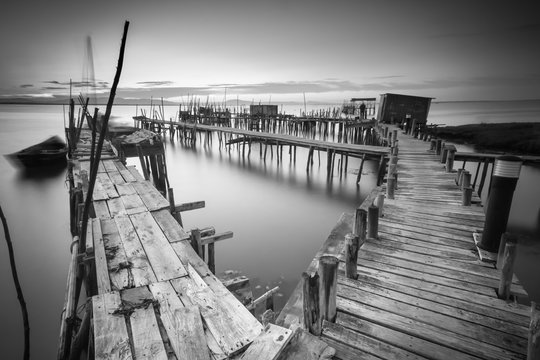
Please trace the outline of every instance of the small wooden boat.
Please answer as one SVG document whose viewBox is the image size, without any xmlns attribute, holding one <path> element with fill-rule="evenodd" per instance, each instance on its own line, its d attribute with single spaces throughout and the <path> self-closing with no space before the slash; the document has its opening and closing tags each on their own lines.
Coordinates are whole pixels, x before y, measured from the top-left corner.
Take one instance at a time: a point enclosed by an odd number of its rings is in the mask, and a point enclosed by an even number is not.
<svg viewBox="0 0 540 360">
<path fill-rule="evenodd" d="M 26 167 L 41 167 L 55 165 L 63 164 L 67 163 L 66 155 L 68 151 L 65 141 L 57 136 L 52 136 L 44 141 L 11 154 L 4 155 L 6 158 L 16 165 Z"/>
</svg>

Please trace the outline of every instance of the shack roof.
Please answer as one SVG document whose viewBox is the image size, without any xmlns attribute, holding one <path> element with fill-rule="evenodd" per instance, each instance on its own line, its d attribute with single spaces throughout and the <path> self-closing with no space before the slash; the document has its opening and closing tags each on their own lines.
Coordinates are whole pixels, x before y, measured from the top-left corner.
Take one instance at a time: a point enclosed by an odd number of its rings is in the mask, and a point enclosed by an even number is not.
<svg viewBox="0 0 540 360">
<path fill-rule="evenodd" d="M 427 97 L 411 95 L 400 94 L 392 93 L 383 93 L 385 94 L 381 94 L 381 96 L 384 95 L 397 96 L 406 97 L 415 98 L 432 99 L 436 99 L 433 97 Z"/>
<path fill-rule="evenodd" d="M 365 101 L 376 101 L 376 98 L 351 98 L 350 102 Z"/>
</svg>

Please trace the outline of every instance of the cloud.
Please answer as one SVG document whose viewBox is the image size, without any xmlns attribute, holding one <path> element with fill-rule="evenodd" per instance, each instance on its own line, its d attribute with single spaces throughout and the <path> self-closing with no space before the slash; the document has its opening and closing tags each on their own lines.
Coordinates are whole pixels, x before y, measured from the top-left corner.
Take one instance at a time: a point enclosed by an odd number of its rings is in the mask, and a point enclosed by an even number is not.
<svg viewBox="0 0 540 360">
<path fill-rule="evenodd" d="M 23 84 L 19 86 L 21 87 L 19 88 L 31 88 L 35 86 L 31 84 Z"/>
<path fill-rule="evenodd" d="M 138 82 L 135 84 L 139 85 L 151 87 L 153 86 L 157 87 L 164 86 L 170 86 L 174 84 L 172 81 L 141 81 L 143 82 Z"/>
</svg>

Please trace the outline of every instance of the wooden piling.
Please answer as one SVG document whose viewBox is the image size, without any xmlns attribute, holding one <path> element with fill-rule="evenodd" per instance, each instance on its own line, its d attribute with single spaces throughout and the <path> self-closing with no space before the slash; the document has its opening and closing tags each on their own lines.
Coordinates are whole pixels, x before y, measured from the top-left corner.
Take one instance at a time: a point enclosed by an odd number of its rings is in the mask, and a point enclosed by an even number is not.
<svg viewBox="0 0 540 360">
<path fill-rule="evenodd" d="M 321 321 L 325 320 L 329 322 L 335 322 L 337 311 L 337 272 L 339 261 L 338 257 L 331 255 L 322 255 L 319 260 L 320 285 L 319 290 L 320 317 Z"/>
<path fill-rule="evenodd" d="M 304 327 L 312 334 L 318 336 L 321 334 L 321 329 L 322 323 L 320 318 L 319 295 L 319 276 L 317 273 L 313 274 L 309 274 L 304 271 L 302 275 L 303 283 L 303 309 Z"/>
<path fill-rule="evenodd" d="M 529 329 L 528 340 L 527 360 L 540 360 L 540 303 L 533 301 L 531 303 L 531 312 Z"/>
<path fill-rule="evenodd" d="M 465 206 L 470 206 L 472 202 L 472 198 L 473 188 L 469 186 L 465 187 L 462 187 L 462 205 Z"/>
<path fill-rule="evenodd" d="M 504 300 L 508 300 L 510 296 L 510 292 L 514 270 L 514 264 L 517 248 L 517 242 L 515 237 L 511 236 L 505 233 L 501 236 L 505 238 L 501 240 L 501 241 L 506 243 L 504 249 L 502 260 L 501 278 L 500 279 L 498 291 L 498 297 Z"/>
<path fill-rule="evenodd" d="M 379 209 L 378 207 L 374 205 L 370 205 L 368 209 L 368 227 L 367 225 L 368 238 L 377 239 L 378 237 L 378 231 L 379 213 Z"/>
<path fill-rule="evenodd" d="M 453 170 L 454 161 L 456 150 L 455 146 L 451 145 L 449 146 L 447 146 L 447 152 L 448 152 L 445 160 L 446 170 L 446 172 L 452 172 Z"/>
<path fill-rule="evenodd" d="M 359 236 L 351 233 L 345 235 L 345 245 L 346 267 L 346 277 L 353 279 L 357 279 L 358 275 L 357 274 L 357 265 L 359 246 Z"/>
</svg>

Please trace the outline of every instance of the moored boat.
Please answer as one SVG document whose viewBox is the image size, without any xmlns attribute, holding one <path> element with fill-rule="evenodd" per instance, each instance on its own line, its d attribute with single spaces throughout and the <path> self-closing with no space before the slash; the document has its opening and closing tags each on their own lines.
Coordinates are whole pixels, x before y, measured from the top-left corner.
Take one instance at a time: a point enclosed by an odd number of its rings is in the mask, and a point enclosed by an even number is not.
<svg viewBox="0 0 540 360">
<path fill-rule="evenodd" d="M 14 153 L 5 155 L 5 157 L 15 165 L 29 168 L 30 167 L 41 167 L 53 165 L 65 164 L 67 160 L 66 157 L 68 150 L 67 146 L 64 140 L 57 136 L 51 136 L 51 137 L 39 143 L 26 148 Z"/>
</svg>

